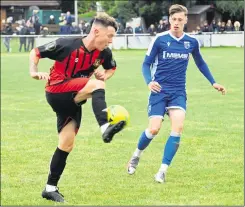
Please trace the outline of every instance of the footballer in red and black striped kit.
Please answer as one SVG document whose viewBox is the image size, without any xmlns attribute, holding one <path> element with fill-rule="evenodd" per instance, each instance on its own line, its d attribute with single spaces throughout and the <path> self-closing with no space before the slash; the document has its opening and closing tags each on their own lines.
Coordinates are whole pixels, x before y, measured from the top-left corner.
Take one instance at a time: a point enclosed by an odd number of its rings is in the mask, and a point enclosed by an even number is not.
<svg viewBox="0 0 245 207">
<path fill-rule="evenodd" d="M 75 137 L 80 126 L 82 114 L 82 109 L 81 105 L 85 103 L 88 98 L 92 98 L 92 108 L 102 133 L 102 138 L 105 143 L 109 143 L 115 134 L 122 130 L 125 125 L 124 121 L 114 125 L 109 124 L 107 118 L 107 112 L 103 109 L 107 108 L 105 97 L 105 81 L 115 74 L 116 64 L 111 51 L 108 47 L 116 33 L 117 29 L 117 25 L 115 19 L 104 13 L 95 17 L 89 35 L 83 38 L 61 38 L 32 50 L 30 54 L 30 74 L 32 78 L 39 80 L 46 80 L 47 82 L 45 89 L 46 93 L 46 97 L 48 102 L 57 116 L 57 128 L 59 139 L 58 146 L 54 154 L 50 163 L 50 169 L 46 186 L 42 193 L 42 197 L 51 200 L 58 202 L 64 202 L 64 197 L 59 192 L 57 186 L 58 182 L 66 164 L 67 157 L 72 150 L 74 143 Z M 43 72 L 38 72 L 38 63 L 40 58 L 48 58 L 55 61 L 50 70 L 50 74 Z M 96 70 L 101 64 L 105 70 Z M 89 79 L 93 74 L 96 79 Z"/>
</svg>

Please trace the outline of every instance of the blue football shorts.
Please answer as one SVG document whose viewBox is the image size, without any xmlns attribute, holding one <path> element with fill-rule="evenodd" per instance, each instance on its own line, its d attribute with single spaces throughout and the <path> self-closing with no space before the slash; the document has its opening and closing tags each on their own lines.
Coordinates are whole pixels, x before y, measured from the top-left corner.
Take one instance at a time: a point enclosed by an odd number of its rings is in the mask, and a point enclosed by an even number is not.
<svg viewBox="0 0 245 207">
<path fill-rule="evenodd" d="M 162 91 L 158 93 L 151 92 L 150 97 L 149 95 L 148 110 L 148 117 L 158 116 L 163 118 L 166 112 L 167 114 L 168 112 L 168 110 L 172 108 L 184 110 L 182 111 L 186 112 L 186 103 L 187 99 L 186 92 L 184 91 L 164 92 Z"/>
</svg>

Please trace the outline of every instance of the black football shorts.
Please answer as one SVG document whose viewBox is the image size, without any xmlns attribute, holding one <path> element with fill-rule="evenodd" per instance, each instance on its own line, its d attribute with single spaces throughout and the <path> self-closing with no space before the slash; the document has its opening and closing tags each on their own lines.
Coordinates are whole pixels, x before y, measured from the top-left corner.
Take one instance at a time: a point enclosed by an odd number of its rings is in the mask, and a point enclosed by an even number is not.
<svg viewBox="0 0 245 207">
<path fill-rule="evenodd" d="M 77 92 L 69 92 L 55 93 L 51 93 L 46 91 L 46 97 L 47 101 L 52 108 L 55 113 L 56 111 L 57 119 L 57 130 L 59 134 L 65 125 L 66 126 L 71 120 L 75 120 L 76 124 L 77 124 L 76 129 L 76 134 L 78 131 L 81 123 L 82 113 L 82 109 L 80 104 L 76 104 L 73 99 Z"/>
</svg>

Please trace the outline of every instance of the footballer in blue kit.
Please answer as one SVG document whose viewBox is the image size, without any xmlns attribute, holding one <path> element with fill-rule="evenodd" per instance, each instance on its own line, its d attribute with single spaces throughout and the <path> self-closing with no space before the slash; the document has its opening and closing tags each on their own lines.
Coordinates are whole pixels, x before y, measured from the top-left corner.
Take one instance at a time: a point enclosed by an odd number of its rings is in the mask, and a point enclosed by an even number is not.
<svg viewBox="0 0 245 207">
<path fill-rule="evenodd" d="M 197 39 L 183 32 L 184 26 L 187 22 L 187 8 L 181 5 L 175 4 L 170 7 L 169 11 L 171 30 L 157 34 L 150 44 L 143 63 L 142 70 L 145 81 L 151 92 L 149 97 L 148 110 L 149 123 L 148 127 L 141 135 L 139 139 L 138 145 L 133 155 L 129 161 L 127 170 L 130 175 L 135 173 L 137 167 L 142 153 L 158 133 L 161 127 L 164 115 L 168 113 L 171 123 L 171 130 L 170 135 L 166 143 L 164 151 L 161 165 L 158 172 L 154 176 L 156 182 L 164 183 L 168 167 L 169 166 L 179 147 L 181 133 L 182 133 L 186 110 L 186 72 L 190 56 L 192 56 L 199 70 L 216 90 L 221 91 L 223 95 L 226 93 L 226 89 L 215 81 L 207 65 L 201 55 Z"/>
</svg>

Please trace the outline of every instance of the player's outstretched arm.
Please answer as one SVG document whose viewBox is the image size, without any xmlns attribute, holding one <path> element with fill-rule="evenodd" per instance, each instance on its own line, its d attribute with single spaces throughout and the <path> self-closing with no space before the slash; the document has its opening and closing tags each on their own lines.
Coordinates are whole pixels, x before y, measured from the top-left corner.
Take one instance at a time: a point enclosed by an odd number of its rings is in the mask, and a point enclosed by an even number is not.
<svg viewBox="0 0 245 207">
<path fill-rule="evenodd" d="M 204 61 L 200 52 L 199 44 L 197 40 L 196 45 L 192 53 L 192 55 L 194 59 L 195 63 L 203 75 L 207 78 L 214 88 L 215 89 L 219 91 L 224 95 L 226 94 L 226 90 L 225 87 L 217 83 L 216 82 L 213 77 L 210 70 L 209 69 L 205 61 Z"/>
<path fill-rule="evenodd" d="M 36 55 L 35 49 L 32 49 L 30 53 L 29 60 L 29 68 L 30 76 L 35 79 L 38 80 L 49 80 L 49 74 L 45 72 L 38 72 L 38 66 L 37 68 L 39 61 L 40 58 Z"/>
</svg>

